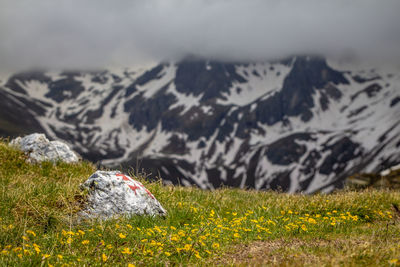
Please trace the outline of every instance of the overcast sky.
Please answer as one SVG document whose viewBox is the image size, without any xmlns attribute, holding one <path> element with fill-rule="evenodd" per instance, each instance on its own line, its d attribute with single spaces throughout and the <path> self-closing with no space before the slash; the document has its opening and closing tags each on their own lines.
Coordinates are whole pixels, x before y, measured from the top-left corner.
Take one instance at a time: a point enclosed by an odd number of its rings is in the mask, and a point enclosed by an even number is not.
<svg viewBox="0 0 400 267">
<path fill-rule="evenodd" d="M 118 66 L 135 66 L 163 60 L 177 60 L 188 55 L 194 55 L 212 59 L 243 61 L 252 60 L 273 59 L 295 54 L 356 55 L 360 57 L 388 58 L 395 61 L 400 59 L 400 0 L 141 0 L 0 0 L 0 69 L 20 70 L 32 67 L 42 67 L 51 69 L 70 68 L 100 68 Z"/>
</svg>

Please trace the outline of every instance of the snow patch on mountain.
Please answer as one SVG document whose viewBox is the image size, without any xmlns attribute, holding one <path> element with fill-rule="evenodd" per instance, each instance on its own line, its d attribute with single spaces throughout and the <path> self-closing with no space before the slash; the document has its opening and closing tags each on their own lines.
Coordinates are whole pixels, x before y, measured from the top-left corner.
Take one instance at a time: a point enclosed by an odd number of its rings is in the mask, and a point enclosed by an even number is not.
<svg viewBox="0 0 400 267">
<path fill-rule="evenodd" d="M 235 68 L 237 73 L 246 79 L 248 83 L 244 84 L 238 82 L 234 82 L 229 92 L 222 94 L 223 98 L 218 100 L 217 104 L 226 105 L 231 105 L 244 106 L 250 104 L 264 96 L 266 97 L 279 90 L 282 86 L 284 79 L 292 67 L 278 63 L 253 63 L 255 64 L 244 65 L 240 65 Z"/>
</svg>

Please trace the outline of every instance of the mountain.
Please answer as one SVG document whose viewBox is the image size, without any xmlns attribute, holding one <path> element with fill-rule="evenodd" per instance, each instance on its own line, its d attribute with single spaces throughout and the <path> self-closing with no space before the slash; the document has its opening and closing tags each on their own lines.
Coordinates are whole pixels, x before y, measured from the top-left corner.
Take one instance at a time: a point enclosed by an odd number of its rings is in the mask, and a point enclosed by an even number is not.
<svg viewBox="0 0 400 267">
<path fill-rule="evenodd" d="M 222 185 L 310 193 L 318 191 L 328 192 L 343 185 L 345 177 L 358 172 L 377 172 L 400 162 L 400 70 L 395 67 L 380 67 L 335 61 L 319 57 L 298 56 L 279 61 L 251 63 L 226 63 L 213 61 L 189 60 L 173 63 L 163 63 L 149 69 L 135 70 L 129 69 L 88 72 L 26 72 L 3 78 L 0 84 L 0 134 L 12 136 L 40 130 L 53 138 L 61 139 L 69 143 L 85 158 L 110 167 L 129 167 L 138 165 L 151 173 L 175 184 L 192 185 L 211 189 Z"/>
</svg>

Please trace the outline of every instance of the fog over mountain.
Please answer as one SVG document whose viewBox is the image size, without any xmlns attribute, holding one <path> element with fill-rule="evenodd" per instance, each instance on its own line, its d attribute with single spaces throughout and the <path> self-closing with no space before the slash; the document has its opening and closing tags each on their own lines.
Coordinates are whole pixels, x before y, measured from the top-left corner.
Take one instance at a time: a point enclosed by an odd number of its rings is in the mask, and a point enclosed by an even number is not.
<svg viewBox="0 0 400 267">
<path fill-rule="evenodd" d="M 245 61 L 281 58 L 289 55 L 304 54 L 321 54 L 326 56 L 339 55 L 351 55 L 356 57 L 398 61 L 400 53 L 400 19 L 398 15 L 400 8 L 400 1 L 394 0 L 324 0 L 253 0 L 249 1 L 233 0 L 151 0 L 143 1 L 121 0 L 117 1 L 35 0 L 0 0 L 0 59 L 2 71 L 18 71 L 34 67 L 39 67 L 48 69 L 107 68 L 111 66 L 126 66 L 139 65 L 166 60 L 179 60 L 189 54 L 210 59 L 233 61 Z"/>
</svg>

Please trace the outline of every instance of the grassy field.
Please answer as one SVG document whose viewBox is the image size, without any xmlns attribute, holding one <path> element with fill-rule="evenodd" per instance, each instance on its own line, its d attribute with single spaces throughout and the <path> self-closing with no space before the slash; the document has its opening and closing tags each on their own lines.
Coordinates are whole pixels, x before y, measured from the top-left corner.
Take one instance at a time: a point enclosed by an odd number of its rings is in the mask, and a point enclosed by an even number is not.
<svg viewBox="0 0 400 267">
<path fill-rule="evenodd" d="M 105 221 L 89 221 L 78 225 L 74 223 L 74 215 L 80 208 L 84 197 L 79 190 L 79 184 L 86 180 L 96 169 L 91 163 L 83 162 L 78 164 L 48 163 L 33 165 L 26 163 L 25 156 L 2 141 L 0 145 L 0 266 L 100 266 L 115 265 L 119 266 L 166 265 L 265 265 L 302 266 L 307 265 L 384 266 L 400 264 L 400 217 L 392 208 L 393 204 L 400 206 L 400 192 L 384 190 L 343 191 L 328 195 L 290 195 L 271 192 L 260 192 L 226 188 L 210 192 L 192 188 L 176 187 L 142 181 L 169 212 L 165 218 L 138 217 L 124 218 Z"/>
</svg>

